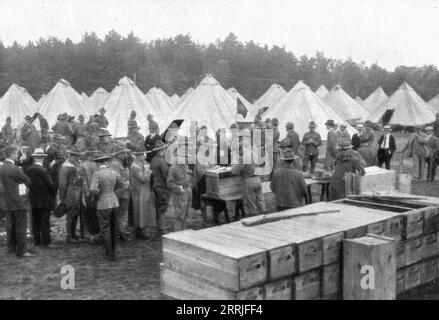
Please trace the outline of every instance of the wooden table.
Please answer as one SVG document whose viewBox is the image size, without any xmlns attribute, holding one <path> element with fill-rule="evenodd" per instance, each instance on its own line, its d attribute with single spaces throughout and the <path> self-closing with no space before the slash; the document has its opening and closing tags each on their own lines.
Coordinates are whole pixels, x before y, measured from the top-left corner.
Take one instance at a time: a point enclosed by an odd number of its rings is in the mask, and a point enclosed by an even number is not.
<svg viewBox="0 0 439 320">
<path fill-rule="evenodd" d="M 207 222 L 207 214 L 206 209 L 207 205 L 211 205 L 213 209 L 213 216 L 215 225 L 220 223 L 218 218 L 220 213 L 224 211 L 225 218 L 227 222 L 230 222 L 230 215 L 233 214 L 234 219 L 237 220 L 240 218 L 239 211 L 241 212 L 241 216 L 244 217 L 245 216 L 243 208 L 243 198 L 241 194 L 236 195 L 224 196 L 218 196 L 214 194 L 205 193 L 201 195 L 201 202 L 200 207 L 202 215 L 204 222 Z"/>
<path fill-rule="evenodd" d="M 311 186 L 314 185 L 318 184 L 322 186 L 321 189 L 320 201 L 324 201 L 326 197 L 326 201 L 330 200 L 329 199 L 329 186 L 330 180 L 325 180 L 309 179 L 305 179 L 305 182 L 307 186 L 307 190 L 308 194 L 307 204 L 311 204 L 312 203 L 312 199 Z"/>
</svg>

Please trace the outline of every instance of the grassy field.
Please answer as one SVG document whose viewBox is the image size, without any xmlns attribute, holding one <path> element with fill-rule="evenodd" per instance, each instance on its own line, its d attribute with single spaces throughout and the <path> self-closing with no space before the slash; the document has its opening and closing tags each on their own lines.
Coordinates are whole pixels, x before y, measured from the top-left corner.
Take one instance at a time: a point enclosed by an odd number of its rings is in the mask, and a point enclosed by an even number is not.
<svg viewBox="0 0 439 320">
<path fill-rule="evenodd" d="M 0 299 L 160 299 L 159 264 L 161 260 L 161 239 L 145 240 L 139 240 L 118 244 L 118 262 L 109 262 L 104 259 L 103 250 L 101 246 L 82 243 L 78 246 L 67 245 L 64 241 L 64 219 L 52 219 L 52 233 L 54 237 L 54 243 L 61 247 L 54 249 L 35 249 L 37 256 L 31 259 L 19 259 L 15 256 L 8 254 L 5 245 L 5 238 L 4 225 L 0 225 Z M 403 295 L 399 299 L 439 299 L 439 283 L 433 283 L 423 287 L 415 289 Z M 62 277 L 60 270 L 63 265 L 72 265 L 75 269 L 75 290 L 61 290 L 60 282 Z M 412 182 L 412 193 L 422 195 L 439 196 L 439 183 L 421 182 Z M 202 225 L 200 214 L 192 211 L 189 227 L 198 228 Z M 405 135 L 397 135 L 397 144 L 402 145 L 405 140 Z"/>
</svg>

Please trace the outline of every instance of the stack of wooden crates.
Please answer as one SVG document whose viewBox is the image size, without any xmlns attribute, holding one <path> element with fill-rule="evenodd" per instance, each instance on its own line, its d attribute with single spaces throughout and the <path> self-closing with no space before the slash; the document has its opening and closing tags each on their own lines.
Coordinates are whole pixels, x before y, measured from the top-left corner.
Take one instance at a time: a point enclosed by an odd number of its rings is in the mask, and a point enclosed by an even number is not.
<svg viewBox="0 0 439 320">
<path fill-rule="evenodd" d="M 163 236 L 163 262 L 161 266 L 161 288 L 163 295 L 178 299 L 340 299 L 343 277 L 341 268 L 342 262 L 341 248 L 343 239 L 356 238 L 370 233 L 392 237 L 398 241 L 398 275 L 397 292 L 400 293 L 430 281 L 438 277 L 438 246 L 437 242 L 439 198 L 430 198 L 426 200 L 412 201 L 405 206 L 389 205 L 359 200 L 345 200 L 329 203 L 316 203 L 304 207 L 271 214 L 280 217 L 294 213 L 314 212 L 325 210 L 340 210 L 336 212 L 312 216 L 302 216 L 249 227 L 238 222 L 196 231 L 189 230 Z M 259 219 L 261 217 L 252 217 L 245 220 Z"/>
</svg>

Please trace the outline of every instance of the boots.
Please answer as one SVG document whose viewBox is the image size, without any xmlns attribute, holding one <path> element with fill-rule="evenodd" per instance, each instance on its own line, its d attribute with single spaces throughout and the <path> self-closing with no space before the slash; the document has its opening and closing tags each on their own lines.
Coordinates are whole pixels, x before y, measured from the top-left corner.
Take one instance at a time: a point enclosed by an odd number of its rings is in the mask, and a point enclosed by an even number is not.
<svg viewBox="0 0 439 320">
<path fill-rule="evenodd" d="M 67 219 L 66 228 L 67 238 L 66 236 L 66 241 L 71 244 L 78 244 L 78 240 L 77 242 L 78 237 L 75 233 L 76 227 L 77 217 L 69 217 L 68 215 Z"/>
</svg>

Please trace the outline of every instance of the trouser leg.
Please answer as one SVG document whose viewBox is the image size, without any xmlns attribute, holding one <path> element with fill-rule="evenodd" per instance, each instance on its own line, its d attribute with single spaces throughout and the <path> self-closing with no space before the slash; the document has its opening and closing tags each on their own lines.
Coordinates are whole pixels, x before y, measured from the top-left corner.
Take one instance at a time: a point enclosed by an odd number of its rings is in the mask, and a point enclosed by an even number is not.
<svg viewBox="0 0 439 320">
<path fill-rule="evenodd" d="M 97 210 L 97 214 L 102 237 L 104 241 L 104 246 L 106 255 L 110 255 L 114 253 L 115 243 L 115 236 L 116 230 L 115 226 L 116 214 L 115 215 L 116 210 L 112 209 L 104 209 L 102 210 Z"/>
<path fill-rule="evenodd" d="M 127 217 L 129 198 L 119 198 L 119 206 L 117 210 L 116 225 L 116 231 L 117 235 L 119 235 L 123 234 L 125 217 Z"/>
<path fill-rule="evenodd" d="M 312 156 L 313 155 L 309 155 L 305 154 L 303 161 L 302 171 L 305 172 L 307 171 L 308 163 Z"/>
<path fill-rule="evenodd" d="M 40 213 L 40 223 L 42 241 L 42 245 L 48 245 L 51 243 L 50 226 L 50 210 L 46 210 L 42 209 Z"/>
<path fill-rule="evenodd" d="M 385 164 L 387 170 L 390 170 L 390 166 L 392 157 L 390 155 L 386 157 Z"/>
<path fill-rule="evenodd" d="M 7 241 L 7 245 L 9 250 L 13 252 L 16 252 L 16 244 L 17 246 L 16 237 L 16 228 L 15 215 L 13 211 L 7 211 L 6 216 L 6 221 Z"/>
<path fill-rule="evenodd" d="M 16 246 L 16 251 L 17 255 L 20 255 L 26 252 L 26 246 L 27 224 L 27 212 L 26 210 L 23 210 L 19 211 L 14 211 L 15 221 Z"/>
<path fill-rule="evenodd" d="M 33 240 L 35 245 L 38 246 L 42 244 L 41 223 L 41 218 L 42 218 L 40 209 L 32 209 L 32 228 Z"/>
<path fill-rule="evenodd" d="M 154 199 L 156 208 L 157 222 L 159 231 L 164 232 L 166 232 L 166 226 L 165 215 L 168 207 L 169 199 L 169 192 L 167 189 L 163 188 L 154 188 Z"/>
<path fill-rule="evenodd" d="M 315 169 L 318 159 L 318 155 L 312 155 L 311 158 L 311 173 L 314 173 Z"/>
<path fill-rule="evenodd" d="M 432 167 L 431 171 L 431 175 L 430 180 L 433 181 L 434 181 L 436 173 L 436 170 L 439 164 L 439 159 L 433 159 Z"/>
</svg>

